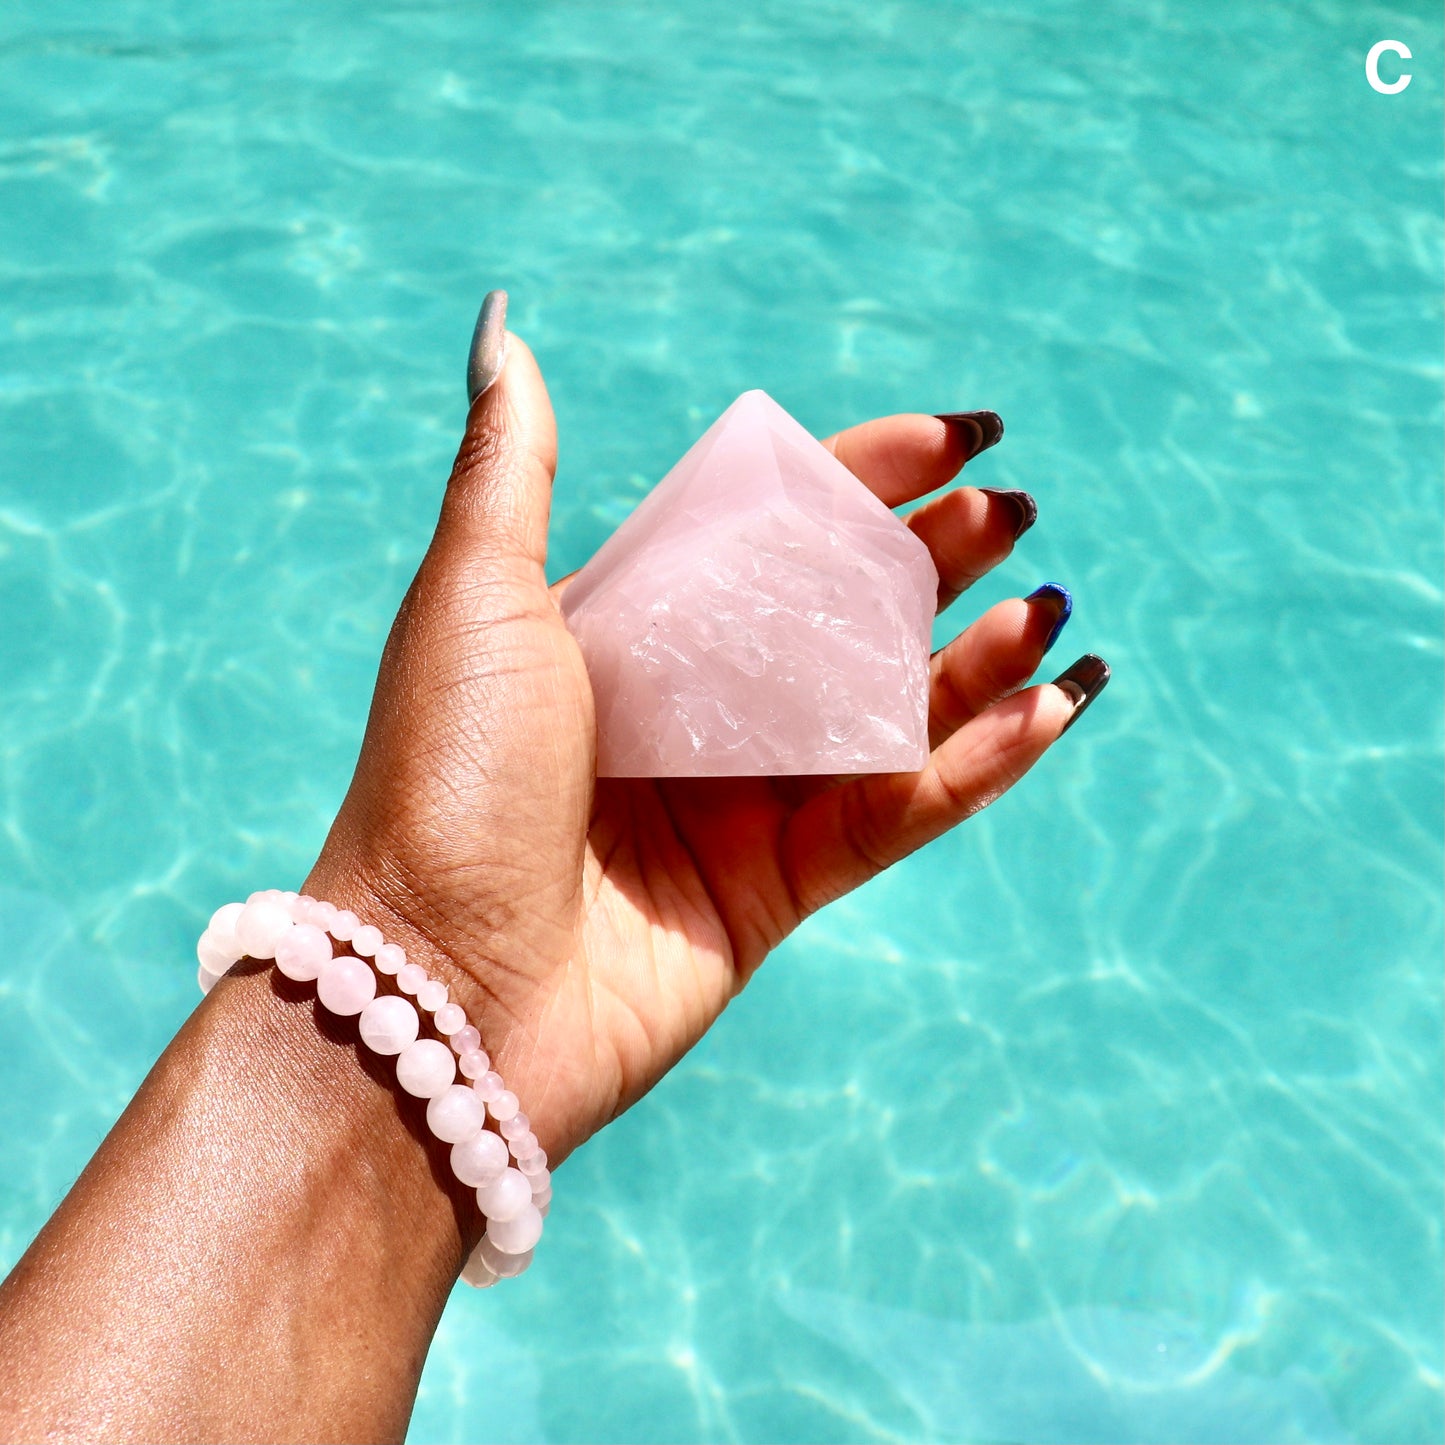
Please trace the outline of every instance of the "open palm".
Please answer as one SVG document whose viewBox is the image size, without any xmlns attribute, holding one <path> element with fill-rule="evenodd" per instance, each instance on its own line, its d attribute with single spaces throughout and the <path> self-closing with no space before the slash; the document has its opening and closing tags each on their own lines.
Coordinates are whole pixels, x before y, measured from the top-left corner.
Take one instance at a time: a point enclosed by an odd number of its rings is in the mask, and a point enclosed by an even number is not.
<svg viewBox="0 0 1445 1445">
<path fill-rule="evenodd" d="M 595 779 L 594 719 L 586 669 L 556 605 L 565 580 L 548 590 L 543 567 L 556 435 L 546 389 L 529 350 L 512 337 L 502 377 L 473 407 L 434 539 L 391 633 L 354 782 L 308 886 L 372 918 L 454 988 L 517 1093 L 553 1163 L 637 1099 L 701 1036 L 770 950 L 805 917 L 992 801 L 1025 773 L 1103 682 L 1019 689 L 1037 666 L 1059 619 L 1059 595 L 999 603 L 933 658 L 930 701 L 931 759 L 923 772 L 850 778 Z M 955 476 L 969 453 L 967 433 L 929 416 L 903 415 L 862 424 L 825 444 L 889 506 L 899 506 L 940 488 Z M 1012 550 L 1019 513 L 1009 499 L 963 487 L 938 496 L 907 519 L 934 556 L 943 606 Z"/>
</svg>

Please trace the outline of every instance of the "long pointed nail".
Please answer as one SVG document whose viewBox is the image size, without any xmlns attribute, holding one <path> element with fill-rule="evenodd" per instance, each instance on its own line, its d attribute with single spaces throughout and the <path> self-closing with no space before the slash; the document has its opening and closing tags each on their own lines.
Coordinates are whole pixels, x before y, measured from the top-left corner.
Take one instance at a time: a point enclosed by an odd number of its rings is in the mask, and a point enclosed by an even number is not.
<svg viewBox="0 0 1445 1445">
<path fill-rule="evenodd" d="M 1024 490 L 1012 489 L 979 488 L 986 495 L 1001 499 L 1011 505 L 1013 512 L 1015 540 L 1030 529 L 1037 522 L 1038 510 L 1036 501 L 1031 494 Z"/>
<path fill-rule="evenodd" d="M 469 407 L 494 383 L 501 371 L 505 359 L 507 292 L 493 289 L 484 297 L 473 333 L 467 367 L 467 386 Z"/>
<path fill-rule="evenodd" d="M 1054 684 L 1074 698 L 1074 710 L 1063 730 L 1067 731 L 1108 683 L 1111 673 L 1109 666 L 1100 656 L 1087 654 L 1080 658 L 1054 680 Z"/>
<path fill-rule="evenodd" d="M 960 430 L 966 437 L 969 450 L 965 460 L 969 460 L 996 444 L 1004 435 L 1004 425 L 998 414 L 990 410 L 978 410 L 966 412 L 945 414 L 936 414 L 938 419 Z"/>
<path fill-rule="evenodd" d="M 1026 603 L 1047 601 L 1054 611 L 1055 619 L 1041 655 L 1046 655 L 1055 643 L 1071 616 L 1073 607 L 1072 596 L 1068 589 L 1059 584 L 1045 583 L 1024 599 Z"/>
</svg>

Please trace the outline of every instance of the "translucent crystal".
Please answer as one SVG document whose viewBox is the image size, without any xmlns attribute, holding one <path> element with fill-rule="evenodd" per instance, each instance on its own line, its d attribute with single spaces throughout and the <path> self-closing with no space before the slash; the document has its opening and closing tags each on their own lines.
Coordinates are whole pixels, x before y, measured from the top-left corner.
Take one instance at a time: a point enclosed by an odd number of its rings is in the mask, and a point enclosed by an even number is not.
<svg viewBox="0 0 1445 1445">
<path fill-rule="evenodd" d="M 721 776 L 917 770 L 926 762 L 928 657 L 938 578 L 927 548 L 867 488 L 764 392 L 742 395 L 683 457 L 571 582 L 563 597 L 563 614 L 584 655 L 596 702 L 600 776 Z"/>
</svg>

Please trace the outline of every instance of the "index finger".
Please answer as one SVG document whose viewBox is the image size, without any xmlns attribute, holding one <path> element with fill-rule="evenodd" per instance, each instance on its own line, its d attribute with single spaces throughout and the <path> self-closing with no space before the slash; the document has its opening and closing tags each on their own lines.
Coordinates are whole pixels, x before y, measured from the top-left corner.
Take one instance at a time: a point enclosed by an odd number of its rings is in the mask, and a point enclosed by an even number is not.
<svg viewBox="0 0 1445 1445">
<path fill-rule="evenodd" d="M 822 444 L 889 507 L 895 507 L 925 495 L 950 482 L 970 459 L 997 442 L 1003 436 L 1003 421 L 991 410 L 936 416 L 920 414 L 897 414 L 869 421 L 844 430 L 824 440 Z"/>
</svg>

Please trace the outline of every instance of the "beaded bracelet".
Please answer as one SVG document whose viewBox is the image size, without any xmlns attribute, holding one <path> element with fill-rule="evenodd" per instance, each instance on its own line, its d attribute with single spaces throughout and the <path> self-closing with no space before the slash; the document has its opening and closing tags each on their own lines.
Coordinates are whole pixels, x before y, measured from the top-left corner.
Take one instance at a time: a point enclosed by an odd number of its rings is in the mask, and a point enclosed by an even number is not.
<svg viewBox="0 0 1445 1445">
<path fill-rule="evenodd" d="M 426 1116 L 431 1133 L 450 1146 L 451 1169 L 460 1182 L 474 1189 L 487 1228 L 461 1274 L 464 1282 L 482 1289 L 526 1270 L 542 1231 L 552 1194 L 547 1159 L 517 1099 L 491 1065 L 480 1036 L 447 989 L 355 913 L 295 892 L 265 890 L 216 910 L 198 943 L 199 982 L 203 995 L 242 957 L 273 961 L 281 972 L 295 981 L 316 981 L 318 1001 L 333 1014 L 358 1017 L 361 1040 L 377 1054 L 395 1056 L 398 1082 L 407 1093 L 428 1100 Z M 393 977 L 401 994 L 378 994 L 378 975 Z M 429 1014 L 438 1038 L 421 1038 L 421 1010 Z M 350 949 L 333 955 L 332 940 Z M 485 1127 L 488 1115 L 498 1125 L 496 1133 Z M 455 1082 L 458 1069 L 470 1085 Z"/>
</svg>

